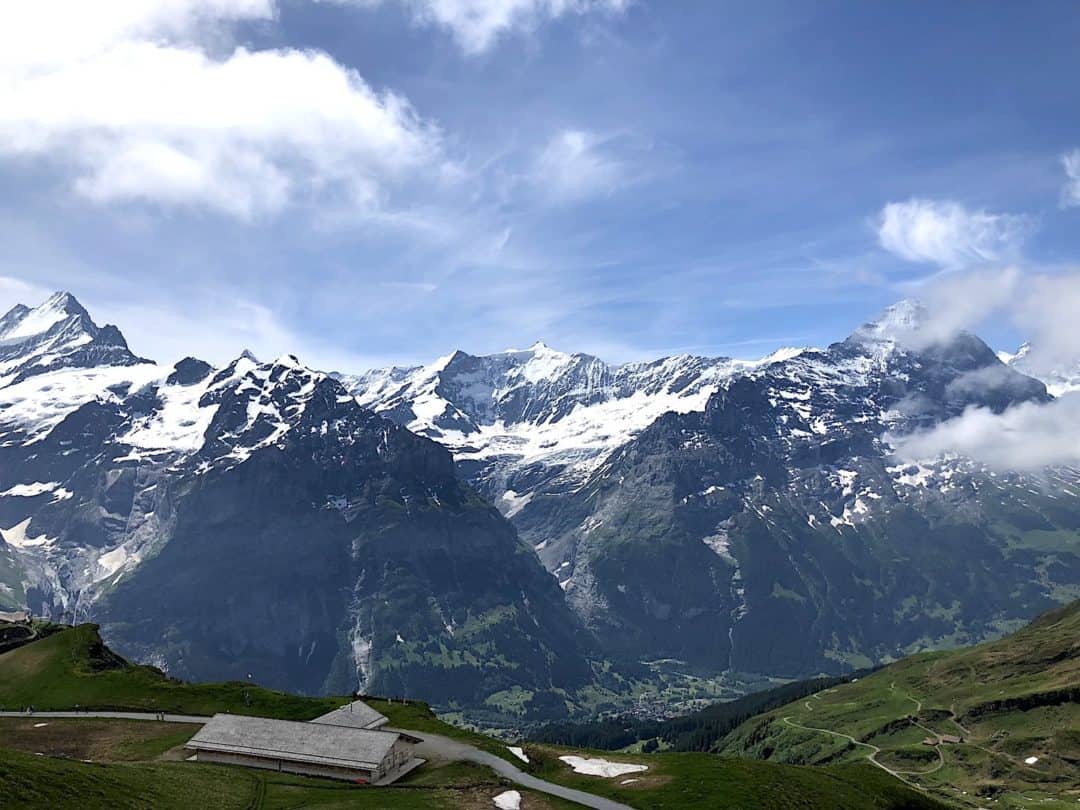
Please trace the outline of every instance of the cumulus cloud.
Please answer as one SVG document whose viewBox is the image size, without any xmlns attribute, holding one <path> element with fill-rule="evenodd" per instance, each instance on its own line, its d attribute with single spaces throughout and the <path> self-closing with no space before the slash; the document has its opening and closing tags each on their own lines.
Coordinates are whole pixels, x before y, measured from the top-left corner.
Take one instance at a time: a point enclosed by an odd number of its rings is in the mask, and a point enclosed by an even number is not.
<svg viewBox="0 0 1080 810">
<path fill-rule="evenodd" d="M 438 129 L 420 118 L 401 95 L 373 90 L 360 75 L 319 52 L 282 49 L 252 50 L 228 45 L 231 26 L 240 21 L 271 21 L 276 11 L 273 0 L 121 0 L 100 5 L 73 0 L 39 0 L 35 3 L 0 5 L 0 157 L 45 161 L 74 174 L 73 191 L 95 202 L 142 200 L 169 206 L 208 207 L 243 219 L 279 211 L 291 201 L 334 195 L 355 208 L 376 209 L 407 174 L 421 170 L 438 174 L 445 166 Z"/>
<path fill-rule="evenodd" d="M 908 261 L 934 264 L 950 269 L 1003 260 L 1015 255 L 1032 227 L 1028 218 L 1016 215 L 991 213 L 983 210 L 970 211 L 957 202 L 920 199 L 888 203 L 879 214 L 877 221 L 878 241 L 883 248 Z"/>
<path fill-rule="evenodd" d="M 1035 471 L 1050 466 L 1080 463 L 1080 393 L 1071 393 L 1047 404 L 1024 403 L 997 414 L 986 408 L 969 408 L 961 416 L 938 425 L 931 429 L 903 437 L 889 437 L 898 455 L 911 461 L 936 458 L 944 454 L 956 454 L 973 459 L 1000 470 Z"/>
<path fill-rule="evenodd" d="M 1067 207 L 1074 206 L 1080 206 L 1080 148 L 1062 156 L 1062 161 L 1066 177 L 1066 182 L 1062 190 L 1062 204 Z"/>
<path fill-rule="evenodd" d="M 534 168 L 533 181 L 550 196 L 560 200 L 575 200 L 613 192 L 622 182 L 625 176 L 624 165 L 606 151 L 604 140 L 591 133 L 579 130 L 563 130 L 553 136 L 539 155 Z"/>
<path fill-rule="evenodd" d="M 529 33 L 544 23 L 565 15 L 583 15 L 589 13 L 620 13 L 628 7 L 632 0 L 396 0 L 404 5 L 418 24 L 438 26 L 451 32 L 463 51 L 473 56 L 488 50 L 502 36 L 510 32 Z M 339 3 L 368 7 L 380 6 L 387 0 L 331 0 Z"/>
</svg>

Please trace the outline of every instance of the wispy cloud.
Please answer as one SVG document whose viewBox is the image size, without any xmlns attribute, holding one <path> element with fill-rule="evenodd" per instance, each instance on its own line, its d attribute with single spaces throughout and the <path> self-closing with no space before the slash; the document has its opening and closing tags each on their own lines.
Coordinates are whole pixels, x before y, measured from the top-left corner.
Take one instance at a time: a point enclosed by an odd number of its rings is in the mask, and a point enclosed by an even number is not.
<svg viewBox="0 0 1080 810">
<path fill-rule="evenodd" d="M 631 0 L 395 0 L 407 9 L 417 24 L 437 26 L 450 32 L 464 52 L 471 55 L 480 54 L 490 49 L 502 37 L 511 33 L 530 33 L 546 22 L 567 15 L 583 15 L 593 13 L 619 14 L 630 5 Z M 342 4 L 372 8 L 383 4 L 386 0 L 330 0 Z"/>
<path fill-rule="evenodd" d="M 1009 259 L 1016 256 L 1021 245 L 1032 229 L 1032 222 L 1025 216 L 988 212 L 984 210 L 970 211 L 957 202 L 920 199 L 912 199 L 905 202 L 893 202 L 884 206 L 877 219 L 878 241 L 883 248 L 908 261 L 934 264 L 949 269 Z"/>
<path fill-rule="evenodd" d="M 378 210 L 400 179 L 419 171 L 438 178 L 444 161 L 438 128 L 418 116 L 405 98 L 390 92 L 375 92 L 359 74 L 320 52 L 285 49 L 251 50 L 221 46 L 236 21 L 268 21 L 277 12 L 273 0 L 178 0 L 163 4 L 132 0 L 92 5 L 71 0 L 43 0 L 29 5 L 0 5 L 0 155 L 46 162 L 74 174 L 73 190 L 94 202 L 143 201 L 165 206 L 209 208 L 243 219 L 279 211 L 291 201 L 333 195 L 355 210 Z"/>
<path fill-rule="evenodd" d="M 1066 154 L 1061 158 L 1066 177 L 1066 182 L 1062 189 L 1061 198 L 1062 204 L 1067 207 L 1080 206 L 1080 148 Z"/>
<path fill-rule="evenodd" d="M 626 180 L 626 167 L 612 155 L 605 140 L 590 132 L 570 129 L 560 131 L 553 136 L 538 156 L 533 173 L 533 182 L 547 195 L 556 200 L 568 201 L 612 193 Z"/>
</svg>

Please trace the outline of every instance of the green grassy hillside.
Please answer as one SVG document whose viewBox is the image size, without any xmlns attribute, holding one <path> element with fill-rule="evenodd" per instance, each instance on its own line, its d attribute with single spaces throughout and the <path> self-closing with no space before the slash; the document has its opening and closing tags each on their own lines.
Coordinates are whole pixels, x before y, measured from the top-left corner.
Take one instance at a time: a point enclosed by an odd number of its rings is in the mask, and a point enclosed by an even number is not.
<svg viewBox="0 0 1080 810">
<path fill-rule="evenodd" d="M 131 664 L 108 649 L 101 640 L 96 624 L 86 624 L 59 631 L 0 655 L 0 707 L 6 710 L 18 710 L 31 705 L 38 710 L 68 710 L 76 707 L 101 710 L 123 709 L 208 715 L 220 711 L 306 721 L 342 704 L 343 698 L 311 698 L 295 696 L 240 682 L 195 685 L 168 678 L 157 669 Z"/>
<path fill-rule="evenodd" d="M 0 782 L 4 807 L 231 807 L 492 808 L 491 797 L 513 786 L 487 769 L 466 763 L 429 763 L 390 788 L 360 788 L 343 783 L 184 762 L 181 747 L 192 728 L 140 721 L 77 719 L 0 718 Z M 557 758 L 562 754 L 595 755 L 591 751 L 551 746 L 527 746 L 532 763 L 524 765 L 498 740 L 445 724 L 423 704 L 370 700 L 397 727 L 451 736 L 503 757 L 546 780 L 612 797 L 640 810 L 729 808 L 827 810 L 941 808 L 937 801 L 908 788 L 889 775 L 863 763 L 811 768 L 720 757 L 712 754 L 605 755 L 614 759 L 648 764 L 648 770 L 629 781 L 576 774 Z M 63 710 L 75 708 L 155 710 L 200 714 L 228 711 L 296 719 L 310 718 L 341 702 L 339 698 L 306 699 L 238 683 L 192 685 L 169 679 L 153 668 L 131 665 L 108 650 L 92 624 L 59 631 L 0 656 L 0 703 L 7 709 L 31 705 L 40 710 Z M 541 794 L 522 790 L 525 810 L 564 810 L 571 805 Z"/>
<path fill-rule="evenodd" d="M 796 764 L 823 764 L 869 758 L 907 780 L 976 807 L 996 799 L 996 807 L 1075 806 L 1080 799 L 1080 601 L 1043 615 L 1026 628 L 1000 640 L 962 650 L 912 656 L 859 680 L 820 692 L 743 723 L 718 746 L 720 753 Z M 924 739 L 957 736 L 963 742 L 927 745 Z"/>
</svg>

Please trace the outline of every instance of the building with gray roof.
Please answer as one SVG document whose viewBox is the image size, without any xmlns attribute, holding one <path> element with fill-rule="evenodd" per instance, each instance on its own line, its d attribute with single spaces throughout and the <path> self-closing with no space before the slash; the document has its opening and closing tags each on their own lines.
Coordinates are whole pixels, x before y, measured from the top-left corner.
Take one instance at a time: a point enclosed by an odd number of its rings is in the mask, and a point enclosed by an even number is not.
<svg viewBox="0 0 1080 810">
<path fill-rule="evenodd" d="M 413 744 L 400 734 L 342 725 L 286 721 L 217 713 L 186 745 L 197 761 L 247 766 L 297 774 L 385 784 L 400 775 L 405 768 L 419 763 L 413 759 Z"/>
<path fill-rule="evenodd" d="M 311 723 L 366 729 L 376 729 L 388 724 L 388 718 L 361 701 L 357 700 L 314 719 Z"/>
</svg>

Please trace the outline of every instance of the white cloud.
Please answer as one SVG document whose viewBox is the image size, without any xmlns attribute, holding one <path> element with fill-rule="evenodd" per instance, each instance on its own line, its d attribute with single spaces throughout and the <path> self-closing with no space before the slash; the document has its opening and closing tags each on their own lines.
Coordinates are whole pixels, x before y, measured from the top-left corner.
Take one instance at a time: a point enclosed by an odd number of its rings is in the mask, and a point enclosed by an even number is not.
<svg viewBox="0 0 1080 810">
<path fill-rule="evenodd" d="M 877 222 L 879 243 L 883 248 L 908 261 L 935 264 L 950 269 L 1006 259 L 1014 255 L 1032 227 L 1027 217 L 968 210 L 957 202 L 912 199 L 906 202 L 890 202 L 880 212 Z"/>
<path fill-rule="evenodd" d="M 1062 204 L 1067 207 L 1074 206 L 1080 206 L 1080 148 L 1062 156 L 1062 162 L 1066 177 L 1066 182 L 1062 190 Z"/>
<path fill-rule="evenodd" d="M 632 0 L 397 0 L 407 8 L 418 24 L 435 25 L 450 31 L 464 52 L 474 55 L 487 51 L 503 35 L 511 32 L 530 33 L 545 22 L 570 14 L 582 15 L 595 12 L 620 13 L 627 8 Z M 385 0 L 331 0 L 335 2 L 368 7 L 380 6 Z"/>
<path fill-rule="evenodd" d="M 1030 337 L 1031 349 L 1026 359 L 1027 367 L 1036 373 L 1044 373 L 1056 368 L 1080 367 L 1080 271 L 1055 275 L 1038 275 L 1025 279 L 1010 307 L 1013 320 Z"/>
<path fill-rule="evenodd" d="M 1026 373 L 1043 376 L 1055 369 L 1080 368 L 1080 272 L 1022 275 L 1014 269 L 996 273 L 974 273 L 944 278 L 930 293 L 935 304 L 929 328 L 941 336 L 973 326 L 990 316 L 1009 319 L 1030 336 L 1031 345 L 1023 367 Z M 997 414 L 987 409 L 974 408 L 931 429 L 904 437 L 888 436 L 900 455 L 912 459 L 928 459 L 954 452 L 1000 469 L 1033 470 L 1052 465 L 1080 463 L 1080 393 L 1067 393 L 1051 403 L 1024 403 Z M 949 394 L 958 394 L 975 390 L 989 391 L 1013 384 L 1000 365 L 963 375 L 950 386 Z"/>
<path fill-rule="evenodd" d="M 1080 463 L 1080 394 L 1073 393 L 1047 404 L 1026 403 L 1012 407 L 998 415 L 986 408 L 970 408 L 961 416 L 938 425 L 931 429 L 900 438 L 889 437 L 900 457 L 911 460 L 933 459 L 952 452 L 1002 470 L 1032 471 L 1055 465 Z"/>
<path fill-rule="evenodd" d="M 604 149 L 604 141 L 591 133 L 578 130 L 564 130 L 555 134 L 538 156 L 533 174 L 533 182 L 548 195 L 558 200 L 574 200 L 613 192 L 625 179 L 624 166 Z"/>
<path fill-rule="evenodd" d="M 272 0 L 118 0 L 102 5 L 78 0 L 41 0 L 32 4 L 0 5 L 0 156 L 48 160 L 75 172 L 74 191 L 97 202 L 141 200 L 172 206 L 207 206 L 243 219 L 278 211 L 289 202 L 333 195 L 362 210 L 376 210 L 404 177 L 420 169 L 440 177 L 444 162 L 438 130 L 418 117 L 406 100 L 390 92 L 375 92 L 359 75 L 320 52 L 280 49 L 252 51 L 227 44 L 228 27 L 238 21 L 266 21 L 276 13 Z"/>
<path fill-rule="evenodd" d="M 1023 274 L 1016 268 L 1010 267 L 998 270 L 988 270 L 942 276 L 922 291 L 922 299 L 926 306 L 924 319 L 916 331 L 911 332 L 904 341 L 916 349 L 947 340 L 961 331 L 973 329 L 986 319 L 1014 302 Z"/>
</svg>

